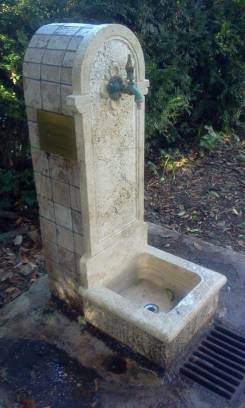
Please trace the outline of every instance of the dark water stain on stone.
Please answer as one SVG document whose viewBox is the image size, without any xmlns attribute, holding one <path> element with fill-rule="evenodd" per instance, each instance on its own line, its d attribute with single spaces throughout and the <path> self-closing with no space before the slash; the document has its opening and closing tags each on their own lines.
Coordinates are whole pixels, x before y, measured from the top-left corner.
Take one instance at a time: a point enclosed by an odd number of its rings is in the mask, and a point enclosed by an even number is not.
<svg viewBox="0 0 245 408">
<path fill-rule="evenodd" d="M 43 341 L 34 341 L 25 339 L 21 339 L 14 341 L 0 340 L 0 391 L 8 395 L 17 402 L 25 396 L 34 401 L 36 408 L 42 408 L 46 406 L 53 407 L 66 408 L 98 407 L 96 397 L 96 387 L 95 380 L 99 377 L 95 370 L 83 366 L 55 346 Z"/>
<path fill-rule="evenodd" d="M 134 352 L 126 345 L 117 340 L 114 339 L 110 336 L 96 328 L 91 325 L 92 324 L 87 323 L 86 329 L 88 333 L 100 340 L 104 342 L 108 348 L 110 348 L 113 352 L 117 354 L 120 360 L 125 359 L 129 359 L 133 360 L 140 366 L 144 368 L 155 372 L 155 374 L 161 378 L 165 375 L 165 368 L 158 365 L 149 360 L 144 356 Z M 125 366 L 125 371 L 127 370 L 127 366 Z M 108 371 L 112 371 L 108 369 Z"/>
<path fill-rule="evenodd" d="M 115 374 L 122 374 L 126 372 L 127 370 L 127 363 L 125 359 L 118 356 L 110 356 L 106 357 L 103 363 L 103 365 L 106 370 Z"/>
</svg>

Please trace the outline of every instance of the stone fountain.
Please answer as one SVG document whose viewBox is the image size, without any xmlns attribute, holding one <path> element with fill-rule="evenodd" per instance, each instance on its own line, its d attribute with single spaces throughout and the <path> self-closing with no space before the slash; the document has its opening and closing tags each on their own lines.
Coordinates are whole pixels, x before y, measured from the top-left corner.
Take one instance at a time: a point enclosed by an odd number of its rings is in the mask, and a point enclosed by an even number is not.
<svg viewBox="0 0 245 408">
<path fill-rule="evenodd" d="M 219 292 L 226 280 L 224 276 L 147 245 L 147 225 L 144 221 L 144 97 L 150 84 L 145 78 L 144 56 L 139 41 L 129 29 L 118 24 L 98 25 L 61 23 L 42 26 L 33 36 L 26 51 L 23 68 L 25 99 L 37 195 L 40 211 L 40 220 L 43 243 L 51 291 L 58 297 L 75 306 L 82 306 L 86 320 L 99 329 L 130 347 L 136 352 L 163 366 L 169 366 L 178 353 L 182 353 L 192 338 L 213 316 L 217 306 Z"/>
</svg>

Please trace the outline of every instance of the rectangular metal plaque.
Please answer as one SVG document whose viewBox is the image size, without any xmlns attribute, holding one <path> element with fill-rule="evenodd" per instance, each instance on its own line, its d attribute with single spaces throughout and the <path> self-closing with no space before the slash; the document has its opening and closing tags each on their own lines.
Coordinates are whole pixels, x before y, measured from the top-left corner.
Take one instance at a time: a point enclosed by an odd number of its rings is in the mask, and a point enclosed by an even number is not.
<svg viewBox="0 0 245 408">
<path fill-rule="evenodd" d="M 54 113 L 41 110 L 37 110 L 37 114 L 38 130 L 41 150 L 42 149 L 48 153 L 56 154 L 68 159 L 77 160 L 77 153 L 75 133 L 74 118 L 69 116 Z"/>
</svg>

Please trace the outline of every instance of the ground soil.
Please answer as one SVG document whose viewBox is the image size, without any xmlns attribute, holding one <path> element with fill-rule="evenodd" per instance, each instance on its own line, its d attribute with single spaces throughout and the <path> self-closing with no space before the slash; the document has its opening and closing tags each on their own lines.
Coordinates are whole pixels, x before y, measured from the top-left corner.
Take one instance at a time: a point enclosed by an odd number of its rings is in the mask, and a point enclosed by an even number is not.
<svg viewBox="0 0 245 408">
<path fill-rule="evenodd" d="M 245 224 L 243 217 L 245 179 L 244 164 L 244 158 L 241 145 L 230 144 L 202 157 L 192 152 L 187 154 L 183 166 L 173 171 L 169 171 L 161 165 L 161 157 L 154 158 L 157 171 L 153 172 L 151 167 L 146 164 L 145 179 L 145 214 L 146 220 L 169 228 L 174 231 L 207 241 L 226 248 L 231 248 L 239 252 L 245 252 L 244 228 Z M 38 223 L 38 213 L 36 208 L 30 212 L 12 209 L 8 211 L 0 211 L 0 308 L 13 300 L 25 291 L 45 272 L 40 233 Z M 180 256 L 183 256 L 175 239 L 171 240 L 171 235 L 168 231 L 163 247 L 168 251 Z M 198 243 L 194 242 L 194 248 L 198 249 Z"/>
<path fill-rule="evenodd" d="M 244 381 L 241 381 L 231 400 L 227 400 L 205 387 L 179 374 L 179 369 L 193 354 L 207 335 L 207 331 L 214 329 L 212 324 L 204 328 L 204 332 L 192 340 L 183 356 L 178 356 L 171 370 L 165 373 L 163 369 L 157 369 L 150 363 L 121 344 L 87 325 L 81 317 L 77 320 L 68 318 L 49 295 L 47 276 L 42 276 L 23 294 L 0 310 L 0 406 L 4 408 L 80 408 L 84 407 L 105 408 L 245 408 Z M 169 244 L 168 251 L 180 254 L 185 258 L 225 274 L 227 278 L 227 283 L 221 292 L 219 305 L 216 315 L 216 323 L 244 337 L 245 333 L 244 319 L 245 307 L 244 299 L 245 277 L 243 272 L 245 256 L 235 252 L 206 243 L 195 237 L 187 237 L 162 227 L 149 224 L 149 243 L 163 250 Z M 222 359 L 228 352 L 222 347 Z M 225 376 L 230 375 L 230 370 L 226 367 Z M 233 353 L 234 361 L 237 361 L 238 356 Z M 213 377 L 212 381 L 218 383 L 217 377 Z M 235 343 L 233 338 L 228 349 Z M 240 353 L 239 358 L 244 365 L 243 359 Z M 229 377 L 231 381 L 235 378 Z"/>
<path fill-rule="evenodd" d="M 169 168 L 161 157 L 153 158 L 154 164 L 146 162 L 145 179 L 145 216 L 147 221 L 166 226 L 181 233 L 194 235 L 206 241 L 241 252 L 245 253 L 245 245 L 244 232 L 245 224 L 244 220 L 245 164 L 244 143 L 225 143 L 217 149 L 202 156 L 192 151 L 183 156 L 177 164 L 173 163 L 174 170 Z"/>
<path fill-rule="evenodd" d="M 0 225 L 2 233 L 0 235 L 0 308 L 12 301 L 30 287 L 45 271 L 40 232 L 38 224 L 33 224 L 34 220 L 18 214 L 9 212 L 0 212 Z M 36 213 L 35 223 L 38 223 L 38 214 Z"/>
</svg>

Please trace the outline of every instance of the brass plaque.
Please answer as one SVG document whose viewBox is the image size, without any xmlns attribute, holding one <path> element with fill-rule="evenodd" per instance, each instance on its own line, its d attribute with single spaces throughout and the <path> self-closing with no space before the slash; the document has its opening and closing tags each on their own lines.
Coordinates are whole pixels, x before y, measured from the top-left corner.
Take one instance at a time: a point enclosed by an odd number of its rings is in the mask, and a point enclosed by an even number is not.
<svg viewBox="0 0 245 408">
<path fill-rule="evenodd" d="M 59 155 L 67 159 L 77 160 L 77 153 L 75 133 L 74 118 L 69 116 L 54 113 L 41 110 L 37 110 L 37 116 L 38 128 L 39 134 L 40 146 L 45 152 L 54 154 Z"/>
</svg>

